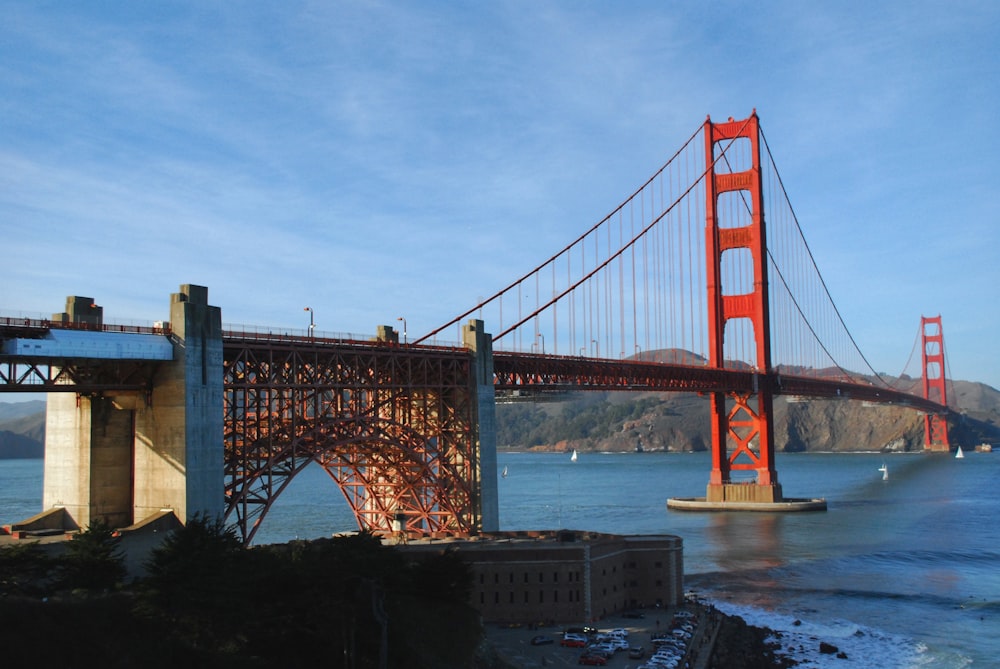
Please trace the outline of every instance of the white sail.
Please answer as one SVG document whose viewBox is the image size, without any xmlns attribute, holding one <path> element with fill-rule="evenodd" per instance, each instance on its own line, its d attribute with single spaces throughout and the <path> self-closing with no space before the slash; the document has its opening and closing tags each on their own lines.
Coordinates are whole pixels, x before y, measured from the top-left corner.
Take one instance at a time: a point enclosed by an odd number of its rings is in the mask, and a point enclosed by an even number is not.
<svg viewBox="0 0 1000 669">
<path fill-rule="evenodd" d="M 957 448 L 957 449 L 955 457 L 958 458 L 964 458 L 964 454 L 960 444 Z"/>
<path fill-rule="evenodd" d="M 571 456 L 571 461 L 576 462 L 577 460 L 577 451 L 574 449 Z"/>
</svg>

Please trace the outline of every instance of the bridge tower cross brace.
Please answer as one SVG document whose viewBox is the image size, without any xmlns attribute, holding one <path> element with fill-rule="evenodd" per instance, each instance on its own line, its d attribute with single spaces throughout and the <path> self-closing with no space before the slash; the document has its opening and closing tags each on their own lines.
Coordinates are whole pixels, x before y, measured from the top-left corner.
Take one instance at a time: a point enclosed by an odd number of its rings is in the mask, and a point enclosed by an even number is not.
<svg viewBox="0 0 1000 669">
<path fill-rule="evenodd" d="M 755 368 L 761 372 L 750 392 L 711 392 L 712 466 L 706 497 L 707 502 L 781 502 L 782 494 L 775 467 L 772 430 L 773 396 L 768 375 L 771 365 L 766 239 L 760 164 L 759 121 L 755 111 L 746 120 L 715 123 L 707 118 L 704 129 L 706 148 L 706 233 L 709 353 L 709 367 L 725 368 L 724 341 L 726 322 L 735 319 L 748 319 L 752 326 L 756 355 Z M 745 248 L 753 262 L 753 286 L 751 292 L 740 294 L 725 294 L 722 266 L 724 253 Z M 733 191 L 743 191 L 743 200 L 751 210 L 749 224 L 744 225 L 720 219 L 719 197 Z M 734 172 L 717 172 L 716 165 L 724 162 L 720 151 L 726 151 L 732 143 L 749 140 L 751 159 L 750 169 Z M 733 483 L 730 476 L 732 470 L 754 471 L 757 479 L 751 483 Z M 735 446 L 730 454 L 730 441 Z"/>
<path fill-rule="evenodd" d="M 947 407 L 947 401 L 943 335 L 941 316 L 932 317 L 921 317 L 923 397 L 935 401 Z M 925 417 L 925 448 L 929 450 L 946 451 L 950 450 L 948 436 L 946 415 L 927 413 Z"/>
</svg>

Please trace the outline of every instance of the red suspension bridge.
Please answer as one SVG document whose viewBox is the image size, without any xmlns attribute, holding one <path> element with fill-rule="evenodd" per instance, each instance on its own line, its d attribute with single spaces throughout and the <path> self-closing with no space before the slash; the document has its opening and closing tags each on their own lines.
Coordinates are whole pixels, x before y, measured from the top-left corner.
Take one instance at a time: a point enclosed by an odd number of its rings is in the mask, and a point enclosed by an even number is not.
<svg viewBox="0 0 1000 669">
<path fill-rule="evenodd" d="M 926 412 L 928 448 L 948 450 L 944 356 L 940 317 L 922 319 L 924 390 L 895 386 L 870 366 L 844 323 L 813 259 L 755 113 L 743 120 L 714 123 L 709 118 L 653 176 L 601 221 L 533 270 L 417 342 L 422 342 L 474 314 L 499 330 L 493 344 L 510 350 L 495 353 L 496 389 L 541 391 L 578 389 L 692 390 L 710 395 L 713 461 L 707 499 L 720 502 L 737 498 L 774 503 L 782 498 L 775 469 L 771 425 L 773 396 L 780 394 L 816 397 L 846 397 L 873 402 L 898 403 Z M 730 485 L 732 470 L 753 471 L 755 487 Z"/>
<path fill-rule="evenodd" d="M 127 334 L 170 337 L 174 359 L 187 364 L 182 399 L 169 399 L 162 359 L 133 352 L 105 358 L 50 343 L 71 330 L 117 334 L 89 298 L 79 298 L 53 321 L 0 321 L 0 390 L 75 393 L 75 409 L 111 422 L 118 410 L 132 427 L 131 442 L 115 457 L 134 474 L 109 500 L 94 492 L 46 491 L 46 504 L 76 493 L 76 521 L 83 525 L 98 516 L 118 525 L 135 523 L 168 505 L 183 519 L 219 507 L 249 542 L 271 505 L 302 467 L 318 462 L 342 489 L 361 527 L 379 532 L 464 533 L 496 528 L 494 393 L 528 396 L 584 390 L 688 391 L 706 394 L 711 405 L 712 459 L 706 501 L 776 504 L 783 500 L 772 448 L 772 402 L 776 395 L 837 398 L 906 405 L 925 414 L 927 449 L 948 451 L 945 359 L 940 316 L 921 321 L 922 382 L 901 387 L 874 371 L 857 346 L 827 290 L 787 195 L 755 112 L 746 119 L 704 123 L 654 175 L 603 219 L 524 276 L 427 334 L 401 344 L 394 328 L 383 326 L 376 338 L 330 337 L 310 330 L 304 337 L 224 329 L 203 288 L 185 286 L 172 302 L 170 324 Z M 219 451 L 201 497 L 192 496 L 189 472 L 177 501 L 162 491 L 149 495 L 136 463 L 165 458 L 174 463 L 206 460 L 197 448 Z M 204 404 L 206 431 L 171 444 L 157 433 L 164 405 L 190 404 L 192 391 Z M 191 388 L 192 364 L 199 370 L 201 383 L 218 383 L 218 400 Z M 48 450 L 60 446 L 50 398 Z M 733 471 L 751 472 L 753 484 L 733 483 Z M 213 490 L 214 475 L 224 478 L 224 491 Z M 444 338 L 462 340 L 462 346 L 439 345 Z M 104 438 L 90 434 L 87 448 Z"/>
</svg>

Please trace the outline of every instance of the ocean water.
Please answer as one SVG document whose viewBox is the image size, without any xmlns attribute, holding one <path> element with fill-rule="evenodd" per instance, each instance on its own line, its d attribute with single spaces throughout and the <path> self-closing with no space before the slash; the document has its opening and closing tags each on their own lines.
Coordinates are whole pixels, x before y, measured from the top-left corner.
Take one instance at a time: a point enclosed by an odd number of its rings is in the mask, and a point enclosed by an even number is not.
<svg viewBox="0 0 1000 669">
<path fill-rule="evenodd" d="M 703 496 L 709 473 L 709 454 L 581 454 L 576 463 L 564 454 L 533 454 L 500 452 L 497 463 L 509 473 L 498 478 L 501 529 L 570 528 L 622 533 L 669 533 L 684 538 L 685 586 L 726 612 L 741 615 L 750 623 L 778 630 L 783 651 L 799 660 L 802 667 L 878 667 L 882 669 L 1000 667 L 1000 454 L 967 453 L 964 459 L 928 454 L 778 454 L 777 467 L 786 497 L 825 497 L 828 511 L 804 513 L 703 513 L 666 510 L 666 498 Z M 276 502 L 254 540 L 258 544 L 324 536 L 354 528 L 353 518 L 339 489 L 320 468 L 305 469 Z M 0 461 L 0 524 L 20 520 L 41 510 L 42 462 L 38 460 Z M 837 645 L 847 659 L 818 653 L 819 640 Z M 888 480 L 877 469 L 886 464 Z"/>
</svg>

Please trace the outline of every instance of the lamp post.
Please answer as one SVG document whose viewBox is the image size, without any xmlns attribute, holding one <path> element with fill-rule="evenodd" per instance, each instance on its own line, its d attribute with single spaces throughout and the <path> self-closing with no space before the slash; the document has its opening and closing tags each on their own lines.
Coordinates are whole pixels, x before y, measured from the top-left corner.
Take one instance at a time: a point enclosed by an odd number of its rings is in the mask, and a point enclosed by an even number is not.
<svg viewBox="0 0 1000 669">
<path fill-rule="evenodd" d="M 398 317 L 396 321 L 402 321 L 403 325 L 403 330 L 404 344 L 408 343 L 407 342 L 407 323 L 405 317 Z"/>
<path fill-rule="evenodd" d="M 310 316 L 309 332 L 309 336 L 312 337 L 314 336 L 314 330 L 315 326 L 314 319 L 314 312 L 312 308 L 308 306 L 304 308 L 304 311 L 308 311 Z"/>
<path fill-rule="evenodd" d="M 543 333 L 539 332 L 538 334 L 537 332 L 537 337 L 541 339 L 541 343 L 542 355 L 545 355 L 545 339 Z"/>
<path fill-rule="evenodd" d="M 592 342 L 594 350 L 594 358 L 599 357 L 599 341 L 595 339 L 592 339 Z"/>
</svg>

